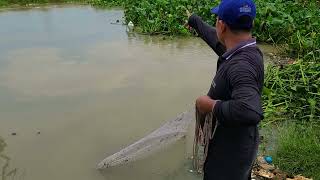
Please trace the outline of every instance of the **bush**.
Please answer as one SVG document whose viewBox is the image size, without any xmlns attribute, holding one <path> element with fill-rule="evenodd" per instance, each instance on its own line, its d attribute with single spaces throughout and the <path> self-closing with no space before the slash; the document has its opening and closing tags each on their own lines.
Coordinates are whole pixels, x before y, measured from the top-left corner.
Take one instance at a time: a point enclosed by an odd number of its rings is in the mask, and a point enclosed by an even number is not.
<svg viewBox="0 0 320 180">
<path fill-rule="evenodd" d="M 300 0 L 256 0 L 258 10 L 257 13 L 257 18 L 255 22 L 256 25 L 255 34 L 260 41 L 276 43 L 288 43 L 290 52 L 293 55 L 304 55 L 310 52 L 317 53 L 316 56 L 319 57 L 320 55 L 320 23 L 319 19 L 320 9 L 320 5 L 319 1 L 315 0 L 310 0 L 306 1 Z"/>
<path fill-rule="evenodd" d="M 125 0 L 119 1 L 121 0 L 107 0 L 109 1 L 105 0 L 91 0 L 90 3 L 91 4 L 94 6 L 99 7 L 109 7 L 124 6 L 124 4 Z"/>
<path fill-rule="evenodd" d="M 30 4 L 38 4 L 53 3 L 57 3 L 74 2 L 79 2 L 83 3 L 90 2 L 87 0 L 0 0 L 0 7 L 4 6 L 17 5 L 22 5 L 22 6 Z"/>
<path fill-rule="evenodd" d="M 127 21 L 132 21 L 140 28 L 142 32 L 152 34 L 164 34 L 185 35 L 189 34 L 188 30 L 184 26 L 187 20 L 186 11 L 187 10 L 194 12 L 200 15 L 207 21 L 212 24 L 214 19 L 210 12 L 210 8 L 216 4 L 209 0 L 205 0 L 201 1 L 195 0 L 145 0 L 138 1 L 134 0 L 127 0 L 125 7 L 125 15 Z"/>
<path fill-rule="evenodd" d="M 320 124 L 320 63 L 314 62 L 304 62 L 301 60 L 293 64 L 287 65 L 282 68 L 276 66 L 270 65 L 267 69 L 264 86 L 265 85 L 263 96 L 264 107 L 265 113 L 266 121 L 273 121 L 277 119 L 279 120 L 289 118 L 300 122 L 305 121 L 316 122 Z"/>
</svg>

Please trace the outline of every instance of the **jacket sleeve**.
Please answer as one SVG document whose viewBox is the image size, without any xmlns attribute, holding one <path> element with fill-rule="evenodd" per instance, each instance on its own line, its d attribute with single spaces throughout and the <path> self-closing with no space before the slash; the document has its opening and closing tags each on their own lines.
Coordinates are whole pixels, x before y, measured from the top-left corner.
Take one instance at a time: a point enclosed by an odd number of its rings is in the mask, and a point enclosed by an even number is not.
<svg viewBox="0 0 320 180">
<path fill-rule="evenodd" d="M 215 28 L 211 26 L 206 23 L 198 16 L 194 14 L 192 15 L 191 15 L 188 21 L 189 26 L 190 26 L 196 30 L 199 35 L 214 51 L 218 56 L 220 56 L 225 53 L 226 49 L 224 45 L 221 43 L 219 41 L 217 37 L 216 30 Z"/>
<path fill-rule="evenodd" d="M 231 88 L 231 100 L 225 101 L 217 101 L 217 102 L 213 110 L 216 117 L 219 123 L 232 126 L 243 125 L 254 125 L 258 124 L 263 117 L 262 111 L 261 100 L 261 96 L 259 90 L 257 79 L 257 72 L 250 63 L 241 61 L 243 62 L 236 62 L 230 65 L 230 67 L 227 71 L 227 80 L 230 84 L 229 85 Z M 236 61 L 236 58 L 231 60 Z"/>
</svg>

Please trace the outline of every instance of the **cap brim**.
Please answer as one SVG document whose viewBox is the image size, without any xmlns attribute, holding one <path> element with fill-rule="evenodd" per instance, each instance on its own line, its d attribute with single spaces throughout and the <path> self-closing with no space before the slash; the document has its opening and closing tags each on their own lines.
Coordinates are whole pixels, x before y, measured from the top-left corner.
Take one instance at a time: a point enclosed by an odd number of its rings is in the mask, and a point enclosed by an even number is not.
<svg viewBox="0 0 320 180">
<path fill-rule="evenodd" d="M 214 14 L 218 15 L 219 7 L 220 6 L 215 6 L 217 7 L 213 7 L 211 10 L 211 13 Z"/>
</svg>

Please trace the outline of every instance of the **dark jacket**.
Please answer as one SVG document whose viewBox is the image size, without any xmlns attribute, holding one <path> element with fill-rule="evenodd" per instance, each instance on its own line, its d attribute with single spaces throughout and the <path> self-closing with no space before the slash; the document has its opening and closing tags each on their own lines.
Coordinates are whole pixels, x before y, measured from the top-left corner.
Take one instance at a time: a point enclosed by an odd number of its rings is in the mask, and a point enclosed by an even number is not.
<svg viewBox="0 0 320 180">
<path fill-rule="evenodd" d="M 189 20 L 189 25 L 197 31 L 199 35 L 216 53 L 219 57 L 217 64 L 217 73 L 210 87 L 208 95 L 215 100 L 221 100 L 215 105 L 214 113 L 221 124 L 235 125 L 258 124 L 263 117 L 263 112 L 261 104 L 261 96 L 264 78 L 264 72 L 263 57 L 262 53 L 256 45 L 249 46 L 241 49 L 240 48 L 255 41 L 254 39 L 247 42 L 243 42 L 233 49 L 226 52 L 225 47 L 218 41 L 215 29 L 202 21 L 200 17 L 192 15 Z"/>
<path fill-rule="evenodd" d="M 257 152 L 259 135 L 257 125 L 263 118 L 263 112 L 261 102 L 261 96 L 264 78 L 264 73 L 263 56 L 256 44 L 255 39 L 240 43 L 236 48 L 226 51 L 226 49 L 218 40 L 215 29 L 202 21 L 200 17 L 193 15 L 189 19 L 189 25 L 195 29 L 199 35 L 214 51 L 219 57 L 217 64 L 217 71 L 209 90 L 208 94 L 213 100 L 218 100 L 213 111 L 216 117 L 218 124 L 214 137 L 209 146 L 209 152 L 204 169 L 204 178 L 216 180 L 247 180 L 250 175 L 251 166 L 256 156 Z"/>
</svg>

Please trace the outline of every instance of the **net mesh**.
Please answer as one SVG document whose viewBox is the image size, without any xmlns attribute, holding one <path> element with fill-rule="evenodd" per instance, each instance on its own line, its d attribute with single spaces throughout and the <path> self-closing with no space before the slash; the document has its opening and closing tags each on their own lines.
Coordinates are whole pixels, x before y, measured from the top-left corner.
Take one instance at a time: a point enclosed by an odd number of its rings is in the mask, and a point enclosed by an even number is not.
<svg viewBox="0 0 320 180">
<path fill-rule="evenodd" d="M 202 173 L 204 163 L 207 157 L 208 153 L 210 140 L 212 139 L 217 126 L 216 127 L 217 124 L 214 116 L 212 112 L 206 114 L 202 114 L 197 110 L 199 109 L 195 108 L 196 110 L 195 114 L 196 118 L 195 133 L 194 137 L 193 150 L 193 165 L 196 170 L 200 173 Z"/>
<path fill-rule="evenodd" d="M 121 165 L 140 159 L 144 158 L 175 142 L 183 137 L 187 134 L 188 128 L 190 124 L 194 118 L 195 110 L 191 110 L 186 112 L 182 113 L 176 118 L 168 121 L 158 129 L 136 142 L 123 149 L 116 153 L 108 157 L 101 161 L 98 165 L 98 169 L 102 169 L 115 166 Z"/>
</svg>

